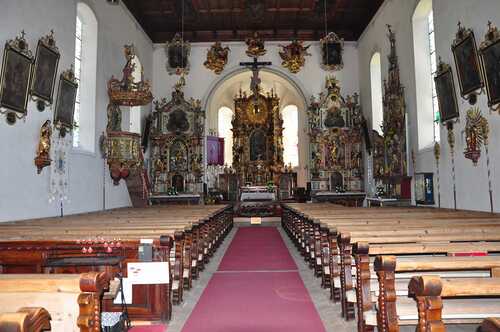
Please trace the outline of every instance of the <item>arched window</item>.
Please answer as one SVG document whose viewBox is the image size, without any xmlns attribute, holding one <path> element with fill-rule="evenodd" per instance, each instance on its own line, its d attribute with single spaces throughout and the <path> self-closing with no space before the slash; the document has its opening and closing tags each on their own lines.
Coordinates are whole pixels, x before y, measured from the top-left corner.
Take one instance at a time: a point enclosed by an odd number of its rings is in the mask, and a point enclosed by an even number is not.
<svg viewBox="0 0 500 332">
<path fill-rule="evenodd" d="M 135 106 L 130 108 L 130 132 L 141 134 L 142 123 L 141 122 L 141 118 L 142 106 Z M 133 72 L 133 76 L 134 82 L 142 81 L 142 72 L 143 68 L 139 58 L 136 55 L 132 61 L 135 66 L 135 71 Z"/>
<path fill-rule="evenodd" d="M 372 121 L 372 129 L 375 130 L 381 134 L 381 127 L 383 123 L 383 112 L 382 89 L 381 62 L 381 56 L 379 52 L 372 55 L 370 63 L 370 81 L 371 87 Z"/>
<path fill-rule="evenodd" d="M 218 136 L 224 138 L 224 162 L 229 165 L 232 165 L 233 159 L 233 155 L 232 150 L 233 144 L 232 121 L 234 113 L 230 108 L 226 107 L 221 107 L 218 112 Z"/>
<path fill-rule="evenodd" d="M 283 143 L 284 153 L 283 151 L 284 163 L 287 165 L 291 164 L 294 168 L 295 167 L 299 166 L 298 141 L 298 109 L 296 105 L 288 105 L 282 110 L 283 126 Z"/>
<path fill-rule="evenodd" d="M 421 0 L 418 4 L 412 17 L 414 51 L 417 106 L 418 136 L 418 143 L 419 149 L 427 148 L 432 146 L 434 141 L 440 141 L 439 122 L 439 109 L 434 81 L 434 76 L 437 70 L 437 60 L 435 47 L 434 24 L 432 4 L 432 0 Z"/>
<path fill-rule="evenodd" d="M 73 137 L 73 146 L 82 150 L 93 152 L 95 151 L 95 128 L 96 84 L 97 54 L 97 46 L 98 26 L 96 17 L 88 5 L 80 2 L 77 6 L 76 31 L 75 38 L 75 57 L 74 61 L 75 75 L 79 86 L 75 106 L 75 115 L 74 120 L 76 124 Z"/>
</svg>

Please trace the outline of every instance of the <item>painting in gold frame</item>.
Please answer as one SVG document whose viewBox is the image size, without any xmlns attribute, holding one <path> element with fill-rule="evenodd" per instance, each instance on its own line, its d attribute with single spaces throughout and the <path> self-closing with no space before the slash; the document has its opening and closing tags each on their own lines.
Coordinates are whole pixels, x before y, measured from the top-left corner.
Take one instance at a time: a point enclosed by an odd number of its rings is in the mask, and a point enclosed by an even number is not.
<svg viewBox="0 0 500 332">
<path fill-rule="evenodd" d="M 43 104 L 51 105 L 53 102 L 53 94 L 57 76 L 57 73 L 60 55 L 59 51 L 55 44 L 55 40 L 52 31 L 51 34 L 45 37 L 41 38 L 38 42 L 35 58 L 35 63 L 33 69 L 33 78 L 31 82 L 31 92 L 32 98 L 43 103 L 38 105 L 39 110 L 43 110 Z"/>
</svg>

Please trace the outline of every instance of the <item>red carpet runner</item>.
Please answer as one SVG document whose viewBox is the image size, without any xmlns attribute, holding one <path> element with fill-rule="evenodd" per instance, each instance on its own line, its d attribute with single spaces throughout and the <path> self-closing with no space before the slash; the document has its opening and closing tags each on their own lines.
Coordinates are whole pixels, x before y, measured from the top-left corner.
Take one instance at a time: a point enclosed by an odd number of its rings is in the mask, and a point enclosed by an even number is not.
<svg viewBox="0 0 500 332">
<path fill-rule="evenodd" d="M 218 271 L 211 279 L 183 328 L 182 332 L 272 332 L 325 332 L 324 327 L 299 274 L 296 266 L 277 229 L 273 227 L 260 227 L 256 228 L 240 228 L 223 258 Z"/>
</svg>

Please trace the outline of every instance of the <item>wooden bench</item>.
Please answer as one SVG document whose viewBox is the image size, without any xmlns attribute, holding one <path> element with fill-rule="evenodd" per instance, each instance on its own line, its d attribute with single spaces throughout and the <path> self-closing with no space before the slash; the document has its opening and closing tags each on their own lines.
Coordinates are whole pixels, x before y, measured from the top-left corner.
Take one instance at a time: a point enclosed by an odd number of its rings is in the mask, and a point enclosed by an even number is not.
<svg viewBox="0 0 500 332">
<path fill-rule="evenodd" d="M 409 294 L 415 298 L 417 304 L 413 307 L 413 311 L 402 311 L 407 308 L 401 308 L 400 320 L 403 318 L 417 321 L 417 330 L 424 332 L 435 332 L 446 331 L 445 323 L 462 323 L 479 324 L 487 317 L 500 318 L 500 278 L 449 278 L 445 279 L 438 276 L 418 276 L 412 278 L 409 284 L 408 289 Z"/>
<path fill-rule="evenodd" d="M 481 325 L 481 332 L 500 332 L 500 319 L 498 318 L 486 318 Z"/>
<path fill-rule="evenodd" d="M 33 306 L 43 307 L 52 319 L 51 324 L 53 331 L 76 332 L 94 332 L 100 330 L 101 299 L 104 291 L 109 288 L 109 276 L 105 273 L 90 272 L 78 275 L 67 274 L 39 275 L 40 274 L 0 275 L 0 313 L 10 313 L 11 308 Z M 46 319 L 47 315 L 41 315 Z"/>
<path fill-rule="evenodd" d="M 8 312 L 0 313 L 0 331 L 5 332 L 36 332 L 51 331 L 51 326 L 50 322 L 51 318 L 50 315 L 44 308 L 24 307 L 14 312 Z"/>
</svg>

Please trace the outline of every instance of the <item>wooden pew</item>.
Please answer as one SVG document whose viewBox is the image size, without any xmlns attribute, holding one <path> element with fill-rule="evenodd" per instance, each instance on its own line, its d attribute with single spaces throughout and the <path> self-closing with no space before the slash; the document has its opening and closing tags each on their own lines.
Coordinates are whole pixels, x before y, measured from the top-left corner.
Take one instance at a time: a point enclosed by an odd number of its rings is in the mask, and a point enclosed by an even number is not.
<svg viewBox="0 0 500 332">
<path fill-rule="evenodd" d="M 134 290 L 134 298 L 140 297 L 139 306 L 130 308 L 131 317 L 139 319 L 162 320 L 170 320 L 171 302 L 182 303 L 183 290 L 191 287 L 193 278 L 197 278 L 199 273 L 232 227 L 232 212 L 230 206 L 219 206 L 196 210 L 190 218 L 186 209 L 158 208 L 116 210 L 112 213 L 104 212 L 86 214 L 61 218 L 47 218 L 38 220 L 7 223 L 0 226 L 0 273 L 33 273 L 74 272 L 69 267 L 62 269 L 47 268 L 46 261 L 50 259 L 78 258 L 102 256 L 111 256 L 106 251 L 106 247 L 113 238 L 120 238 L 120 248 L 115 248 L 112 255 L 124 257 L 120 264 L 124 266 L 129 262 L 137 261 L 140 239 L 153 239 L 154 260 L 170 261 L 171 267 L 170 289 L 163 289 L 166 285 L 155 285 L 139 286 L 144 290 Z M 95 242 L 91 245 L 93 253 L 82 253 L 81 248 L 91 246 L 78 240 L 90 238 Z M 27 234 L 38 227 L 42 235 Z M 99 269 L 104 269 L 115 273 L 119 271 L 102 265 Z M 104 221 L 108 215 L 114 216 L 113 221 Z M 92 268 L 84 265 L 79 271 L 85 271 Z M 108 237 L 100 239 L 104 231 Z M 41 241 L 42 238 L 54 239 L 50 241 Z M 179 221 L 178 217 L 185 218 Z"/>
<path fill-rule="evenodd" d="M 100 331 L 101 298 L 105 289 L 109 288 L 109 276 L 105 273 L 91 272 L 79 275 L 37 275 L 30 274 L 14 275 L 0 275 L 0 313 L 7 313 L 12 308 L 30 306 L 39 306 L 45 308 L 52 319 L 51 324 L 53 331 L 76 332 L 91 332 Z M 46 321 L 47 315 L 42 310 L 42 318 Z"/>
<path fill-rule="evenodd" d="M 50 319 L 51 320 L 50 314 L 43 308 L 29 307 L 24 307 L 14 312 L 8 312 L 0 313 L 0 331 L 5 332 L 36 332 L 51 331 Z"/>
<path fill-rule="evenodd" d="M 445 256 L 436 257 L 420 256 L 416 257 L 377 256 L 373 265 L 377 275 L 376 289 L 372 289 L 373 280 L 362 280 L 362 286 L 356 288 L 364 290 L 358 293 L 358 325 L 361 325 L 359 331 L 372 331 L 374 326 L 378 325 L 378 330 L 386 330 L 391 331 L 396 330 L 399 324 L 396 305 L 398 301 L 404 300 L 408 295 L 408 282 L 412 277 L 424 274 L 430 274 L 444 278 L 481 278 L 500 277 L 500 256 L 467 256 L 463 257 Z M 378 310 L 375 312 L 372 302 L 372 295 L 374 291 L 378 292 Z M 366 317 L 371 315 L 371 319 Z M 362 307 L 364 311 L 360 311 Z"/>
<path fill-rule="evenodd" d="M 481 325 L 481 332 L 500 332 L 500 319 L 498 318 L 486 318 Z"/>
<path fill-rule="evenodd" d="M 483 319 L 492 313 L 496 319 L 500 317 L 500 278 L 465 278 L 455 279 L 451 278 L 445 279 L 438 276 L 418 276 L 412 278 L 408 286 L 409 294 L 415 298 L 416 302 L 416 307 L 418 311 L 414 313 L 409 312 L 405 313 L 408 318 L 412 318 L 417 321 L 417 330 L 421 332 L 437 332 L 446 331 L 445 323 L 461 323 L 480 324 Z"/>
</svg>

